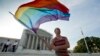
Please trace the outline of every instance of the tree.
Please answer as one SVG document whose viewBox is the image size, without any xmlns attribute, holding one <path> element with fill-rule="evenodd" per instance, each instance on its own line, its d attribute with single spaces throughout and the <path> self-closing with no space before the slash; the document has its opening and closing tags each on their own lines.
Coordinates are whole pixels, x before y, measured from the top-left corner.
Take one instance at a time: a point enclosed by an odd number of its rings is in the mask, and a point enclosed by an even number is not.
<svg viewBox="0 0 100 56">
<path fill-rule="evenodd" d="M 95 53 L 100 52 L 100 38 L 98 37 L 90 36 L 92 37 L 85 37 L 85 39 L 87 43 L 89 50 L 91 53 Z M 76 53 L 78 52 L 79 53 L 87 53 L 88 52 L 84 41 L 84 38 L 80 39 L 77 43 L 77 47 L 76 45 L 73 51 Z"/>
</svg>

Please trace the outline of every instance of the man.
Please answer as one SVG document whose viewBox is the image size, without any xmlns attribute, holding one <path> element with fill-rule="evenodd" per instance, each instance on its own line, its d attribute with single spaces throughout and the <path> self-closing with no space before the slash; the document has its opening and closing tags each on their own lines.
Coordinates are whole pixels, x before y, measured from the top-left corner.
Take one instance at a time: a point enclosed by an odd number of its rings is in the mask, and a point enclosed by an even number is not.
<svg viewBox="0 0 100 56">
<path fill-rule="evenodd" d="M 50 45 L 48 45 L 48 43 L 44 40 L 46 44 L 46 45 L 51 51 L 52 49 L 55 50 L 56 55 L 59 56 L 69 56 L 67 49 L 71 46 L 70 45 L 68 39 L 65 37 L 60 35 L 61 32 L 59 28 L 57 28 L 53 31 L 55 32 L 56 36 L 52 41 Z"/>
<path fill-rule="evenodd" d="M 2 50 L 2 52 L 7 52 L 8 50 L 9 45 L 11 44 L 9 38 L 6 43 L 5 42 Z"/>
<path fill-rule="evenodd" d="M 15 52 L 18 44 L 17 39 L 13 44 L 12 48 L 13 47 L 12 53 L 13 52 Z"/>
</svg>

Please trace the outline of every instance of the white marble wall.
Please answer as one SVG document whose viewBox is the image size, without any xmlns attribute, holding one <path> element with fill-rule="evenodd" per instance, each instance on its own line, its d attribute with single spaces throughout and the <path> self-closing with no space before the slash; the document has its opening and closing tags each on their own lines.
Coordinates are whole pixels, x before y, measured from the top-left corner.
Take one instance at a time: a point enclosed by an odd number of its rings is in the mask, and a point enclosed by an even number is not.
<svg viewBox="0 0 100 56">
<path fill-rule="evenodd" d="M 40 37 L 42 36 L 38 37 L 35 35 L 29 35 L 29 38 L 28 36 L 26 40 L 27 42 L 25 43 L 28 43 L 24 46 L 26 46 L 26 49 L 30 49 L 39 50 L 48 50 L 48 49 L 45 44 L 40 38 Z M 50 38 L 45 37 L 41 37 L 43 38 L 48 41 L 49 44 L 50 42 L 50 40 L 49 42 Z"/>
<path fill-rule="evenodd" d="M 48 50 L 48 49 L 45 44 L 46 43 L 42 43 L 44 42 L 39 38 L 43 38 L 48 41 L 49 44 L 52 36 L 51 35 L 45 36 L 46 35 L 48 34 L 46 32 L 44 36 L 42 33 L 40 34 L 36 34 L 32 32 L 29 30 L 24 30 L 22 36 L 21 40 L 20 41 L 19 46 L 17 50 L 18 51 L 25 49 L 38 50 Z M 42 36 L 41 37 L 41 35 L 42 35 Z"/>
</svg>

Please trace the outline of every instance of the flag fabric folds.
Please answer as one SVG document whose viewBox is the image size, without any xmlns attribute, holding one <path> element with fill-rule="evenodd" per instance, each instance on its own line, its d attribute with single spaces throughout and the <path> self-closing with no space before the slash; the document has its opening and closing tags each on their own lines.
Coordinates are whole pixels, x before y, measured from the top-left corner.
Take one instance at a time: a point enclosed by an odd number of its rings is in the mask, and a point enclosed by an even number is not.
<svg viewBox="0 0 100 56">
<path fill-rule="evenodd" d="M 16 19 L 25 26 L 30 29 L 34 31 L 35 33 L 38 28 L 39 28 L 40 24 L 51 21 L 62 20 L 67 20 L 68 21 L 70 16 L 69 11 L 69 9 L 62 4 L 60 3 L 56 0 L 37 0 L 27 3 L 21 5 L 17 10 L 15 14 Z"/>
</svg>

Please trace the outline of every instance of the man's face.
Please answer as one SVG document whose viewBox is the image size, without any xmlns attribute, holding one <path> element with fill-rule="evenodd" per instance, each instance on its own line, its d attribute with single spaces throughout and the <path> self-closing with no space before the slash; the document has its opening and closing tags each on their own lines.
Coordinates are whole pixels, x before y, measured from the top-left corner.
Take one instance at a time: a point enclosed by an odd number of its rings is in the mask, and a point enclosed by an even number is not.
<svg viewBox="0 0 100 56">
<path fill-rule="evenodd" d="M 56 35 L 60 34 L 60 29 L 58 28 L 55 29 L 55 33 Z"/>
</svg>

